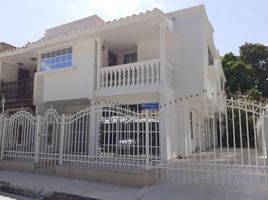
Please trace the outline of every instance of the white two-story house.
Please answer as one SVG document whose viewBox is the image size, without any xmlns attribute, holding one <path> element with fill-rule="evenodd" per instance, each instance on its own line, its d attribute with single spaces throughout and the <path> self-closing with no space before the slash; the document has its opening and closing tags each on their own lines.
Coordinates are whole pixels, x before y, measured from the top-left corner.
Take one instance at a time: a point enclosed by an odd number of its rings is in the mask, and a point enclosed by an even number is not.
<svg viewBox="0 0 268 200">
<path fill-rule="evenodd" d="M 213 94 L 223 92 L 225 79 L 221 66 L 219 53 L 214 44 L 213 37 L 214 30 L 208 19 L 204 6 L 197 6 L 191 8 L 165 13 L 158 9 L 106 22 L 96 15 L 65 24 L 46 30 L 44 37 L 37 41 L 28 44 L 23 47 L 4 51 L 0 53 L 0 73 L 2 84 L 2 92 L 6 100 L 6 105 L 10 101 L 19 99 L 19 95 L 25 94 L 26 88 L 33 88 L 26 96 L 33 95 L 29 99 L 33 106 L 27 105 L 31 110 L 35 106 L 35 112 L 39 114 L 45 113 L 51 105 L 60 113 L 68 113 L 75 112 L 81 108 L 102 101 L 128 105 L 134 105 L 148 103 L 166 104 L 174 98 L 200 94 L 205 90 L 209 99 Z M 171 132 L 168 124 L 165 124 L 166 132 Z M 13 81 L 13 87 L 4 86 Z M 166 153 L 166 158 L 172 157 L 171 153 Z M 15 104 L 11 109 L 22 107 Z M 25 83 L 16 83 L 34 79 Z M 7 91 L 13 90 L 11 96 Z"/>
</svg>

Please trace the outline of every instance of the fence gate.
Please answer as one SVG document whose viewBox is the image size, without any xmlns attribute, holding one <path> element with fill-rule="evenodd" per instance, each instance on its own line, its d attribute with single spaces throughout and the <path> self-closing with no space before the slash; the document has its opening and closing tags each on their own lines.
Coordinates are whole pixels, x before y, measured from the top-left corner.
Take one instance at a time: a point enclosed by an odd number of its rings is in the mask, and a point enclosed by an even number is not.
<svg viewBox="0 0 268 200">
<path fill-rule="evenodd" d="M 159 182 L 176 183 L 190 183 L 230 185 L 248 185 L 268 186 L 268 177 L 267 142 L 268 120 L 265 106 L 251 102 L 247 102 L 243 100 L 225 99 L 221 98 L 213 100 L 209 100 L 204 98 L 194 98 L 179 100 L 168 108 L 164 108 L 161 112 L 165 112 L 166 115 L 177 116 L 177 124 L 184 123 L 181 127 L 176 129 L 175 135 L 182 135 L 185 140 L 184 150 L 180 148 L 177 152 L 179 156 L 169 161 L 164 161 L 161 165 L 157 165 L 158 177 Z M 174 141 L 174 145 L 173 149 L 177 149 Z"/>
<path fill-rule="evenodd" d="M 34 116 L 28 112 L 22 110 L 9 117 L 2 118 L 3 120 L 1 131 L 1 159 L 12 160 L 18 160 L 33 161 L 35 154 L 34 148 L 35 138 L 36 120 Z"/>
<path fill-rule="evenodd" d="M 59 117 L 56 111 L 56 110 L 52 109 L 52 108 L 47 111 L 43 117 L 39 116 L 37 116 L 37 123 L 38 125 L 36 130 L 37 136 L 38 137 L 35 144 L 36 145 L 36 149 L 37 155 L 35 159 L 35 164 L 36 168 L 51 168 L 58 164 L 59 162 L 59 147 L 60 141 L 61 121 L 61 117 Z"/>
</svg>

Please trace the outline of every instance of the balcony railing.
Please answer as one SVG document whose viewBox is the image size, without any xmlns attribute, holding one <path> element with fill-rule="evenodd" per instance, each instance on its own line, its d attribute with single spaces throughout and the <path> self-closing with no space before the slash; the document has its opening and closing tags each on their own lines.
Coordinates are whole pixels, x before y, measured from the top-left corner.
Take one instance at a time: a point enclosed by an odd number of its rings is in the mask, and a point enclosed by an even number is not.
<svg viewBox="0 0 268 200">
<path fill-rule="evenodd" d="M 159 84 L 161 80 L 160 71 L 160 59 L 156 59 L 152 60 L 148 60 L 150 61 L 131 63 L 127 64 L 108 67 L 107 67 L 100 69 L 99 73 L 98 82 L 98 88 L 99 90 L 106 89 L 119 88 L 123 88 L 139 86 L 146 86 L 155 85 Z"/>
<path fill-rule="evenodd" d="M 2 83 L 1 90 L 6 100 L 17 100 L 32 99 L 33 91 L 33 78 L 29 78 L 31 79 L 26 79 L 15 81 L 10 82 Z"/>
</svg>

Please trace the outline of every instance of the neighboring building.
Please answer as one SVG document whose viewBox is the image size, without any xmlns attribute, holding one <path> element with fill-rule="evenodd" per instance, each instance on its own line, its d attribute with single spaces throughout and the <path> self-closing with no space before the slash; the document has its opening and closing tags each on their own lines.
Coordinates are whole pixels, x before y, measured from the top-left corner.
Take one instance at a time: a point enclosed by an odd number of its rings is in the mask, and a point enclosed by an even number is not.
<svg viewBox="0 0 268 200">
<path fill-rule="evenodd" d="M 32 56 L 28 57 L 24 54 L 10 57 L 8 55 L 2 57 L 5 53 L 10 52 L 16 52 L 17 48 L 4 42 L 0 42 L 0 66 L 1 88 L 1 98 L 4 97 L 5 99 L 5 110 L 9 112 L 14 112 L 18 110 L 18 108 L 24 107 L 24 108 L 34 112 L 35 108 L 32 102 L 33 92 L 33 72 L 36 71 L 37 62 L 37 58 Z"/>
<path fill-rule="evenodd" d="M 0 52 L 7 51 L 5 50 L 15 49 L 16 47 L 6 43 L 2 42 L 0 44 Z"/>
<path fill-rule="evenodd" d="M 2 52 L 0 56 L 0 72 L 2 83 L 2 90 L 7 101 L 17 101 L 23 99 L 23 103 L 13 105 L 18 108 L 26 106 L 34 110 L 36 105 L 36 113 L 44 113 L 52 105 L 61 113 L 75 112 L 82 107 L 92 104 L 101 100 L 131 105 L 149 103 L 167 104 L 170 100 L 181 97 L 200 94 L 206 91 L 207 98 L 211 98 L 211 94 L 222 93 L 224 89 L 225 78 L 220 61 L 220 56 L 214 44 L 213 37 L 214 30 L 208 19 L 204 6 L 199 6 L 169 13 L 164 13 L 158 9 L 108 22 L 104 22 L 101 18 L 96 15 L 56 27 L 47 30 L 43 38 L 24 47 Z M 165 124 L 160 127 L 168 134 L 161 137 L 161 141 L 172 139 L 172 120 L 165 120 Z M 162 153 L 164 158 L 173 158 L 172 149 Z M 186 115 L 191 120 L 196 113 Z M 34 74 L 33 95 L 31 88 Z"/>
</svg>

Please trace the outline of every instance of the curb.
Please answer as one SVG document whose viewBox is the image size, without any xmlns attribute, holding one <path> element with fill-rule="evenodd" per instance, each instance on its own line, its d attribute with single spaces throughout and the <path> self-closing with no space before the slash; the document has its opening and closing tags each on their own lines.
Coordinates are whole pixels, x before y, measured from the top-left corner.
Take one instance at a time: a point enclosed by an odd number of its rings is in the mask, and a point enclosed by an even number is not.
<svg viewBox="0 0 268 200">
<path fill-rule="evenodd" d="M 61 192 L 57 192 L 45 191 L 41 189 L 37 188 L 27 188 L 25 187 L 12 185 L 11 183 L 0 181 L 0 191 L 13 194 L 27 197 L 32 198 L 46 200 L 100 200 L 93 198 L 80 196 Z"/>
</svg>

